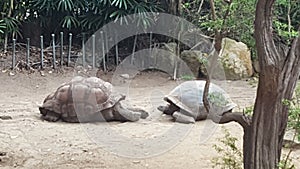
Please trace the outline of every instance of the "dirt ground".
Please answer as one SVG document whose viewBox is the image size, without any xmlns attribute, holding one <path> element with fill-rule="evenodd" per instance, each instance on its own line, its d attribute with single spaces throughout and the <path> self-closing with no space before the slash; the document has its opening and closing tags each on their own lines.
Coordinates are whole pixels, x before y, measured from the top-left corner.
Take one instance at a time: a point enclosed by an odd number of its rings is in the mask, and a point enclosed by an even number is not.
<svg viewBox="0 0 300 169">
<path fill-rule="evenodd" d="M 168 117 L 163 115 L 155 108 L 159 105 L 166 104 L 162 99 L 170 90 L 180 83 L 180 81 L 173 81 L 165 74 L 158 72 L 147 72 L 141 73 L 133 78 L 127 79 L 116 77 L 111 80 L 112 75 L 103 75 L 103 79 L 113 81 L 119 90 L 127 94 L 127 104 L 147 110 L 150 114 L 149 118 L 132 123 L 123 123 L 113 122 L 108 124 L 104 123 L 84 124 L 73 124 L 61 122 L 53 123 L 41 120 L 38 108 L 47 94 L 55 90 L 61 83 L 66 82 L 73 77 L 74 73 L 52 73 L 46 72 L 42 77 L 40 73 L 26 74 L 18 74 L 11 76 L 2 72 L 0 76 L 0 116 L 8 116 L 12 119 L 0 119 L 0 168 L 53 168 L 57 169 L 96 168 L 114 168 L 118 169 L 127 168 L 138 169 L 142 168 L 153 169 L 164 168 L 175 169 L 190 168 L 188 169 L 212 168 L 211 158 L 220 156 L 212 146 L 219 143 L 217 139 L 224 136 L 222 127 L 229 129 L 230 133 L 239 139 L 238 144 L 241 145 L 243 131 L 238 124 L 232 123 L 221 125 L 215 125 L 209 120 L 198 122 L 192 125 L 182 125 L 174 122 Z M 257 89 L 244 80 L 240 81 L 226 81 L 224 88 L 230 95 L 233 101 L 238 104 L 237 111 L 253 104 Z M 300 168 L 300 150 L 292 153 L 293 162 Z M 105 137 L 111 137 L 110 132 L 117 133 L 118 138 L 109 140 Z M 96 130 L 88 130 L 91 128 Z"/>
</svg>

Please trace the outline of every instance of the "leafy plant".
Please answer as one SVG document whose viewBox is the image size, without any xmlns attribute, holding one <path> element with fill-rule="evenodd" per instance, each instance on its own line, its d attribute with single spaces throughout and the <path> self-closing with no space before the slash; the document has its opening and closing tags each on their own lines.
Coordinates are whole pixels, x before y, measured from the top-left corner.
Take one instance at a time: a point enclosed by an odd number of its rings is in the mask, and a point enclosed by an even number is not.
<svg viewBox="0 0 300 169">
<path fill-rule="evenodd" d="M 219 107 L 223 107 L 227 105 L 229 102 L 224 96 L 222 93 L 218 92 L 212 92 L 208 94 L 208 98 L 209 102 Z"/>
<path fill-rule="evenodd" d="M 210 36 L 214 36 L 216 30 L 220 30 L 223 35 L 230 38 L 240 41 L 244 42 L 251 50 L 253 55 L 255 52 L 255 41 L 253 35 L 254 31 L 253 27 L 253 23 L 255 10 L 255 0 L 249 0 L 231 1 L 231 3 L 227 3 L 223 0 L 215 0 L 214 2 L 216 14 L 216 18 L 214 20 L 210 10 L 210 4 L 206 1 L 196 1 L 183 4 L 183 12 L 185 17 L 196 25 L 198 25 L 202 31 L 206 34 Z"/>
<path fill-rule="evenodd" d="M 6 26 L 3 20 L 0 20 L 0 34 L 3 34 L 6 28 Z"/>
<path fill-rule="evenodd" d="M 194 76 L 190 75 L 182 75 L 180 78 L 183 80 L 191 80 L 195 79 Z"/>
<path fill-rule="evenodd" d="M 7 7 L 1 11 L 6 13 L 9 8 L 11 11 L 12 17 L 18 21 L 37 22 L 43 27 L 48 29 L 47 30 L 55 32 L 57 30 L 66 29 L 71 30 L 75 30 L 79 28 L 83 31 L 90 32 L 92 33 L 100 28 L 107 23 L 113 21 L 119 21 L 124 24 L 129 22 L 128 21 L 124 21 L 122 17 L 131 14 L 136 14 L 139 16 L 137 20 L 137 25 L 146 26 L 150 24 L 149 18 L 145 12 L 155 12 L 160 10 L 159 5 L 155 0 L 146 1 L 140 0 L 110 0 L 112 1 L 104 0 L 56 0 L 22 0 L 12 8 L 9 7 L 9 0 L 5 0 L 7 3 L 0 2 L 0 7 Z"/>
<path fill-rule="evenodd" d="M 252 115 L 253 114 L 254 106 L 249 106 L 245 108 L 243 112 L 244 112 L 245 115 Z"/>
<path fill-rule="evenodd" d="M 294 96 L 292 100 L 283 100 L 283 104 L 289 107 L 289 113 L 288 118 L 289 118 L 288 123 L 288 129 L 293 130 L 294 130 L 294 135 L 297 140 L 300 141 L 300 85 L 297 85 L 297 86 L 295 90 Z"/>
<path fill-rule="evenodd" d="M 212 158 L 213 168 L 218 167 L 219 167 L 222 169 L 242 169 L 243 163 L 243 156 L 241 150 L 238 148 L 236 143 L 237 139 L 237 138 L 231 135 L 227 129 L 223 128 L 224 133 L 225 131 L 225 135 L 223 138 L 219 139 L 218 139 L 223 145 L 224 146 L 214 145 L 213 144 L 213 148 L 222 156 L 220 157 Z"/>
</svg>

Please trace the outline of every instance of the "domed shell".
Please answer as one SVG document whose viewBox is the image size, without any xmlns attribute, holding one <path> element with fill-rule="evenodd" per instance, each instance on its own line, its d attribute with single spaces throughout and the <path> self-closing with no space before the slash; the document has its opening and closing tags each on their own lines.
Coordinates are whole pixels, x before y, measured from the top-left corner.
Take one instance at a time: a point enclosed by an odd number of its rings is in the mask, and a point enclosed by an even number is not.
<svg viewBox="0 0 300 169">
<path fill-rule="evenodd" d="M 112 107 L 121 100 L 125 99 L 125 96 L 118 94 L 113 94 L 113 88 L 111 84 L 100 79 L 96 77 L 92 77 L 86 78 L 78 76 L 73 78 L 70 82 L 63 84 L 53 93 L 47 96 L 43 103 L 42 107 L 46 109 L 54 112 L 61 116 L 62 120 L 72 122 L 78 122 L 78 120 L 83 121 L 89 121 L 96 116 L 96 114 L 103 110 L 108 109 Z"/>
<path fill-rule="evenodd" d="M 184 82 L 172 90 L 164 99 L 166 101 L 174 104 L 184 111 L 181 112 L 196 119 L 199 115 L 203 115 L 208 114 L 206 110 L 203 103 L 203 94 L 206 81 L 198 80 L 193 81 L 188 81 Z M 223 89 L 216 85 L 210 82 L 209 94 L 208 92 L 208 98 L 211 110 L 213 112 L 220 116 L 222 116 L 224 112 L 226 112 L 236 107 L 236 104 L 232 102 L 231 98 L 229 96 Z"/>
</svg>

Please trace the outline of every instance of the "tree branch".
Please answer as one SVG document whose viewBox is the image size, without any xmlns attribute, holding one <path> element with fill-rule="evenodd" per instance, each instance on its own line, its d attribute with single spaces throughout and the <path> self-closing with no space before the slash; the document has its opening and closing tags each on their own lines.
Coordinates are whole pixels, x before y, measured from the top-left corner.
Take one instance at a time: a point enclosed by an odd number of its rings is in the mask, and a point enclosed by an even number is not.
<svg viewBox="0 0 300 169">
<path fill-rule="evenodd" d="M 242 126 L 245 129 L 249 128 L 251 124 L 252 118 L 251 120 L 251 116 L 247 116 L 242 112 L 228 112 L 220 116 L 211 114 L 207 117 L 210 119 L 215 123 L 219 124 L 223 124 L 231 122 L 236 122 Z"/>
</svg>

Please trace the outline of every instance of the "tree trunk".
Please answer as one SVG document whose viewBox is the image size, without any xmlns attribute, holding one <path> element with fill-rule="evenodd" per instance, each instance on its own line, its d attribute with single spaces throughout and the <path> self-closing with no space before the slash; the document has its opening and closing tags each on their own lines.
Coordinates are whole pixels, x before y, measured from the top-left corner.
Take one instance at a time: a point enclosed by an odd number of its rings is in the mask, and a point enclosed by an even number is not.
<svg viewBox="0 0 300 169">
<path fill-rule="evenodd" d="M 258 0 L 256 9 L 255 30 L 255 36 L 258 56 L 261 70 L 260 73 L 257 94 L 252 121 L 249 127 L 244 128 L 244 169 L 271 169 L 278 168 L 278 164 L 280 159 L 282 144 L 288 118 L 288 108 L 282 104 L 282 99 L 291 99 L 299 74 L 300 60 L 299 51 L 300 41 L 297 37 L 293 42 L 288 55 L 286 56 L 278 51 L 273 40 L 272 21 L 272 7 L 275 0 Z"/>
</svg>

